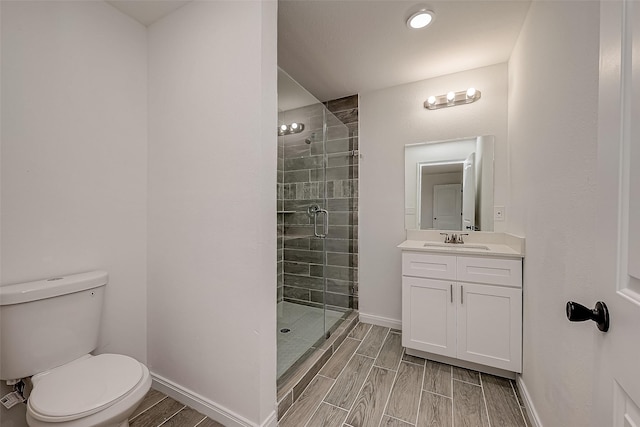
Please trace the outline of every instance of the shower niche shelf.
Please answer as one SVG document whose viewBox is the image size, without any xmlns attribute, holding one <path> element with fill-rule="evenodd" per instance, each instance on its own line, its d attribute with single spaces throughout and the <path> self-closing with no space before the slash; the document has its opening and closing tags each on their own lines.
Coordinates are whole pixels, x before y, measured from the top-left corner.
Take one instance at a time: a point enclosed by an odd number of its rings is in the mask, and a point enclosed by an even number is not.
<svg viewBox="0 0 640 427">
<path fill-rule="evenodd" d="M 276 212 L 278 213 L 276 214 L 293 214 L 297 212 L 293 210 L 280 210 Z"/>
<path fill-rule="evenodd" d="M 280 236 L 285 240 L 293 240 L 312 237 L 314 236 L 307 234 L 287 234 Z"/>
</svg>

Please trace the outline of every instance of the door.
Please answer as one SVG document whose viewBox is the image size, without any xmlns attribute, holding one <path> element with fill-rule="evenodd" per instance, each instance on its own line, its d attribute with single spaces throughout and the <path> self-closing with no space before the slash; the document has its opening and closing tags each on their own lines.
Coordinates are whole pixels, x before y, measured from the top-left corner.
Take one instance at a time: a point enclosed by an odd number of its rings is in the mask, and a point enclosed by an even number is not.
<svg viewBox="0 0 640 427">
<path fill-rule="evenodd" d="M 433 196 L 434 228 L 440 230 L 461 230 L 461 192 L 462 188 L 460 184 L 448 184 L 444 185 L 434 185 L 434 191 Z"/>
<path fill-rule="evenodd" d="M 464 162 L 463 167 L 462 209 L 462 230 L 476 230 L 475 218 L 476 204 L 476 176 L 475 153 L 471 153 Z"/>
<path fill-rule="evenodd" d="M 337 330 L 352 310 L 357 300 L 358 263 L 357 250 L 357 173 L 358 167 L 357 138 L 353 124 L 345 125 L 322 103 L 283 71 L 278 69 L 279 110 L 278 117 L 278 253 L 278 302 L 277 363 L 278 385 L 286 384 L 304 362 L 333 331 Z"/>
<path fill-rule="evenodd" d="M 277 360 L 277 374 L 280 387 L 311 352 L 312 347 L 326 335 L 325 277 L 326 263 L 325 237 L 330 230 L 327 225 L 329 220 L 324 180 L 325 174 L 326 129 L 323 103 L 298 106 L 279 112 L 278 117 L 278 230 L 278 245 Z M 297 98 L 308 100 L 310 95 L 285 73 L 279 70 L 281 99 L 290 99 L 295 94 Z"/>
<path fill-rule="evenodd" d="M 459 283 L 457 293 L 461 296 L 457 314 L 457 358 L 464 360 L 516 372 L 521 372 L 522 290 L 518 288 L 513 288 L 467 283 Z"/>
<path fill-rule="evenodd" d="M 403 327 L 402 342 L 403 346 L 423 351 L 446 356 L 455 357 L 456 353 L 456 310 L 453 292 L 454 285 L 452 281 L 448 281 L 402 276 L 402 297 L 403 301 L 402 320 Z"/>
<path fill-rule="evenodd" d="M 600 57 L 599 126 L 598 137 L 599 233 L 598 258 L 600 266 L 598 297 L 609 306 L 611 322 L 609 332 L 603 333 L 594 328 L 594 349 L 596 353 L 594 404 L 596 422 L 592 425 L 617 427 L 640 426 L 640 341 L 638 331 L 640 320 L 640 126 L 638 119 L 640 115 L 640 4 L 635 1 L 609 2 L 604 0 L 601 4 L 600 31 Z"/>
</svg>

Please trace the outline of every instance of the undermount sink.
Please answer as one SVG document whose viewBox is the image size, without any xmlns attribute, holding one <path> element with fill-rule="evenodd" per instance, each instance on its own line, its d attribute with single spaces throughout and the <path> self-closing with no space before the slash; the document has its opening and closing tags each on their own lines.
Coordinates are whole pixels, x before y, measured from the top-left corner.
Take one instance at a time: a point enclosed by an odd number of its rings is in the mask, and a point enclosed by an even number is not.
<svg viewBox="0 0 640 427">
<path fill-rule="evenodd" d="M 456 249 L 463 249 L 486 250 L 490 250 L 488 246 L 476 244 L 465 244 L 467 243 L 461 244 L 445 243 L 433 242 L 425 242 L 423 247 L 436 247 Z"/>
</svg>

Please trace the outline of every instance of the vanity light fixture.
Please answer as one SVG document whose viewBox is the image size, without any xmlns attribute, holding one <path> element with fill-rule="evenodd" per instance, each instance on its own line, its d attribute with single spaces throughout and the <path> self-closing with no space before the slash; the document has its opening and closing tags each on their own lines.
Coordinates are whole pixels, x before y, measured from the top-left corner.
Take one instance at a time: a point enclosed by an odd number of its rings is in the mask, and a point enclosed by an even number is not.
<svg viewBox="0 0 640 427">
<path fill-rule="evenodd" d="M 446 94 L 447 95 L 429 96 L 428 98 L 424 103 L 424 108 L 432 110 L 453 106 L 472 103 L 481 98 L 481 92 L 472 87 L 464 91 L 455 92 L 451 91 Z"/>
<path fill-rule="evenodd" d="M 454 102 L 455 98 L 455 93 L 453 91 L 449 91 L 446 95 L 447 102 L 450 103 Z"/>
<path fill-rule="evenodd" d="M 466 96 L 468 99 L 473 98 L 475 97 L 476 93 L 476 89 L 472 87 L 466 90 Z"/>
<path fill-rule="evenodd" d="M 425 9 L 421 9 L 413 14 L 407 19 L 407 26 L 412 29 L 419 29 L 424 28 L 431 24 L 434 18 L 434 14 L 432 11 Z"/>
<path fill-rule="evenodd" d="M 305 127 L 303 123 L 299 123 L 295 122 L 289 125 L 283 124 L 278 127 L 278 135 L 280 136 L 299 133 L 303 131 Z"/>
</svg>

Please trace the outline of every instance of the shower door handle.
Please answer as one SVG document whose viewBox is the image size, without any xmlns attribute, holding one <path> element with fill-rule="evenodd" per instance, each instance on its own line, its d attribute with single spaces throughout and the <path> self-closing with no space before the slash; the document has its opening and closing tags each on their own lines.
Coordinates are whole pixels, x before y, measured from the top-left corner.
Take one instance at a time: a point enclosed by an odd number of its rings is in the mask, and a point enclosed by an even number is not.
<svg viewBox="0 0 640 427">
<path fill-rule="evenodd" d="M 313 212 L 314 214 L 314 233 L 315 237 L 324 238 L 326 238 L 328 230 L 328 211 L 324 209 L 318 208 Z M 317 226 L 317 224 L 318 214 L 324 214 L 323 230 L 322 234 L 318 233 Z"/>
<path fill-rule="evenodd" d="M 326 235 L 327 237 L 329 226 L 329 215 L 328 210 L 322 209 L 319 210 L 320 213 L 324 214 L 324 225 L 323 229 L 324 233 L 319 237 L 326 238 Z"/>
<path fill-rule="evenodd" d="M 326 238 L 328 231 L 329 224 L 328 211 L 319 207 L 318 205 L 313 205 L 308 208 L 308 214 L 313 215 L 314 221 L 314 236 L 320 238 Z M 317 222 L 319 213 L 324 214 L 323 230 L 323 234 L 318 233 Z"/>
</svg>

